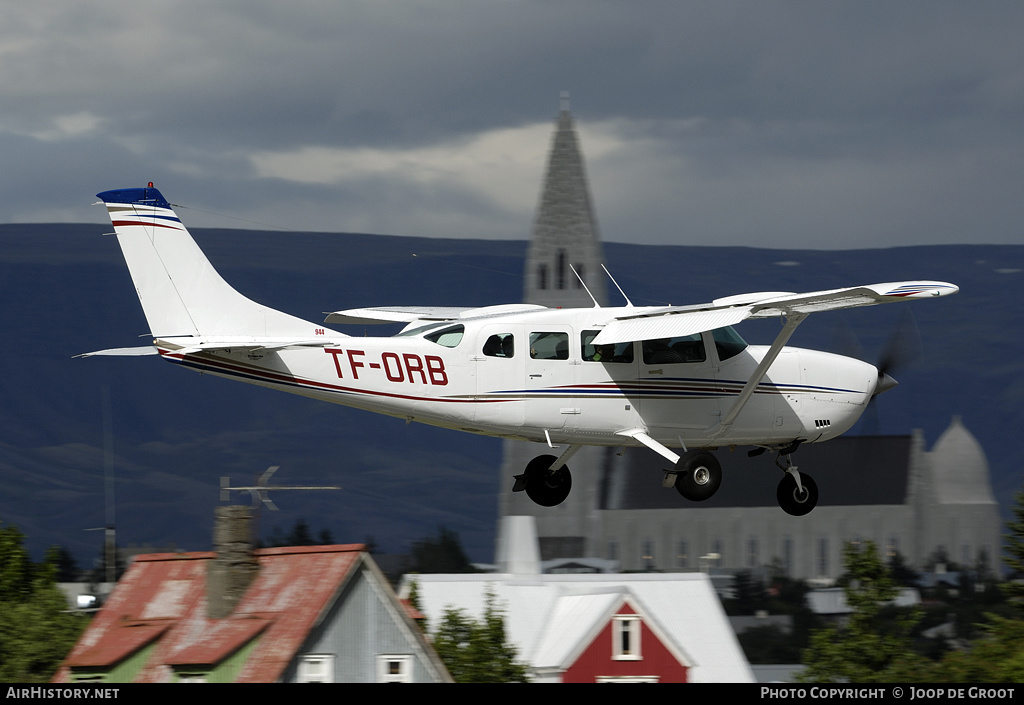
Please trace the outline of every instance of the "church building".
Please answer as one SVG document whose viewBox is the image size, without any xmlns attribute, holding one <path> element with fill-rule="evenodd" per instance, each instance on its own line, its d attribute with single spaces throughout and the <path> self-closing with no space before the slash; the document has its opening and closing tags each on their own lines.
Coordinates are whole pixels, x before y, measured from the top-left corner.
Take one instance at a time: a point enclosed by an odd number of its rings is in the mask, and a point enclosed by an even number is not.
<svg viewBox="0 0 1024 705">
<path fill-rule="evenodd" d="M 929 452 L 920 432 L 907 436 L 845 436 L 820 445 L 807 445 L 794 455 L 795 464 L 813 468 L 821 493 L 817 508 L 805 517 L 790 517 L 775 504 L 775 488 L 782 476 L 771 454 L 749 459 L 745 452 L 718 451 L 723 471 L 723 486 L 713 498 L 701 503 L 689 502 L 661 484 L 665 461 L 648 449 L 584 447 L 570 461 L 574 489 L 563 503 L 551 508 L 537 506 L 522 492 L 501 494 L 500 516 L 535 516 L 542 560 L 586 558 L 617 561 L 622 571 L 757 570 L 775 563 L 793 578 L 832 581 L 843 572 L 842 555 L 846 542 L 871 540 L 888 555 L 897 554 L 918 571 L 942 558 L 970 569 L 982 564 L 999 574 L 1001 519 L 991 489 L 986 458 L 977 441 L 956 417 Z M 608 277 L 602 270 L 602 252 L 582 155 L 567 99 L 563 96 L 525 267 L 524 302 L 552 307 L 587 307 L 606 303 Z M 519 475 L 533 457 L 554 452 L 547 445 L 506 440 L 501 477 Z"/>
</svg>

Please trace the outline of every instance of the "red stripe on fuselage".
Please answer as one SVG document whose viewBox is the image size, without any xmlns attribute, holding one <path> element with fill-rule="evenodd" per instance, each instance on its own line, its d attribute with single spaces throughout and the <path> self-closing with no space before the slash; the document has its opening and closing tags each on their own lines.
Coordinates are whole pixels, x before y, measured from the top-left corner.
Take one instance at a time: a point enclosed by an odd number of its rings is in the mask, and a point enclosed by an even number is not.
<svg viewBox="0 0 1024 705">
<path fill-rule="evenodd" d="M 336 385 L 268 371 L 264 368 L 214 359 L 207 357 L 200 358 L 158 348 L 161 356 L 181 363 L 199 367 L 206 367 L 231 375 L 253 377 L 265 381 L 304 387 L 318 388 L 330 391 L 367 396 L 401 399 L 413 401 L 426 401 L 456 403 L 495 403 L 515 400 L 507 399 L 484 399 L 441 397 L 427 397 L 384 392 Z"/>
</svg>

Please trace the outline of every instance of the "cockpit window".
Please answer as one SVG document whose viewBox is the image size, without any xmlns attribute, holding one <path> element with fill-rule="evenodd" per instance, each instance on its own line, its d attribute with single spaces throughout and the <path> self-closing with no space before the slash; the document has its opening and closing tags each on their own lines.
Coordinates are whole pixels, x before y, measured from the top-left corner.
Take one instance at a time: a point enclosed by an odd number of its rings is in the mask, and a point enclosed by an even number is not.
<svg viewBox="0 0 1024 705">
<path fill-rule="evenodd" d="M 607 363 L 612 362 L 633 363 L 633 342 L 613 344 L 605 344 L 596 346 L 592 344 L 593 339 L 598 335 L 599 331 L 595 330 L 581 332 L 581 341 L 582 357 L 584 361 L 590 361 Z"/>
<path fill-rule="evenodd" d="M 706 360 L 706 353 L 701 333 L 691 335 L 671 338 L 642 341 L 644 364 L 664 364 L 702 362 Z"/>
<path fill-rule="evenodd" d="M 444 347 L 453 348 L 457 346 L 462 340 L 464 333 L 464 326 L 459 325 L 444 328 L 440 330 L 424 335 L 425 339 L 435 343 Z"/>
<path fill-rule="evenodd" d="M 712 330 L 712 336 L 714 340 L 719 360 L 723 361 L 735 356 L 742 352 L 747 346 L 746 341 L 731 326 Z"/>
</svg>

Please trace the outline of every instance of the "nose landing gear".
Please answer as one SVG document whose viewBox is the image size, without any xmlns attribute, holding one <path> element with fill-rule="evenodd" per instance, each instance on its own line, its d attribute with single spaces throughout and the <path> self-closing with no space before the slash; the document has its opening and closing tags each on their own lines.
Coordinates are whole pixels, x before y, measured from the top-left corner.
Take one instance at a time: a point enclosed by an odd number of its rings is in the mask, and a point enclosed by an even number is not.
<svg viewBox="0 0 1024 705">
<path fill-rule="evenodd" d="M 795 516 L 804 516 L 815 508 L 818 498 L 818 490 L 815 482 L 811 476 L 799 472 L 796 466 L 792 464 L 791 455 L 780 453 L 775 462 L 785 473 L 777 488 L 777 500 L 780 507 L 788 514 Z M 784 454 L 785 460 L 785 466 L 782 461 Z"/>
</svg>

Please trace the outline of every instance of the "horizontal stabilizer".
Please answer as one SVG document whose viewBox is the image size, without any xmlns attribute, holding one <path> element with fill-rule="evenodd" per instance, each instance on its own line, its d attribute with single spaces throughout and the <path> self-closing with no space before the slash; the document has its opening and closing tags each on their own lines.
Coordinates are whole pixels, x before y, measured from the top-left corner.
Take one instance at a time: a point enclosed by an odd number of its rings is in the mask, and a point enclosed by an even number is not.
<svg viewBox="0 0 1024 705">
<path fill-rule="evenodd" d="M 146 346 L 113 348 L 76 355 L 73 357 L 112 356 L 136 356 L 157 355 L 159 351 L 157 348 L 151 345 Z"/>
<path fill-rule="evenodd" d="M 157 340 L 157 345 L 162 348 L 170 350 L 176 354 L 182 355 L 221 350 L 256 351 L 271 351 L 296 348 L 303 348 L 310 347 L 315 348 L 326 347 L 337 344 L 336 339 L 320 338 L 305 339 L 297 338 L 271 338 L 239 337 L 237 338 L 225 338 L 216 340 L 188 338 L 167 338 Z M 334 333 L 335 337 L 348 337 Z"/>
</svg>

